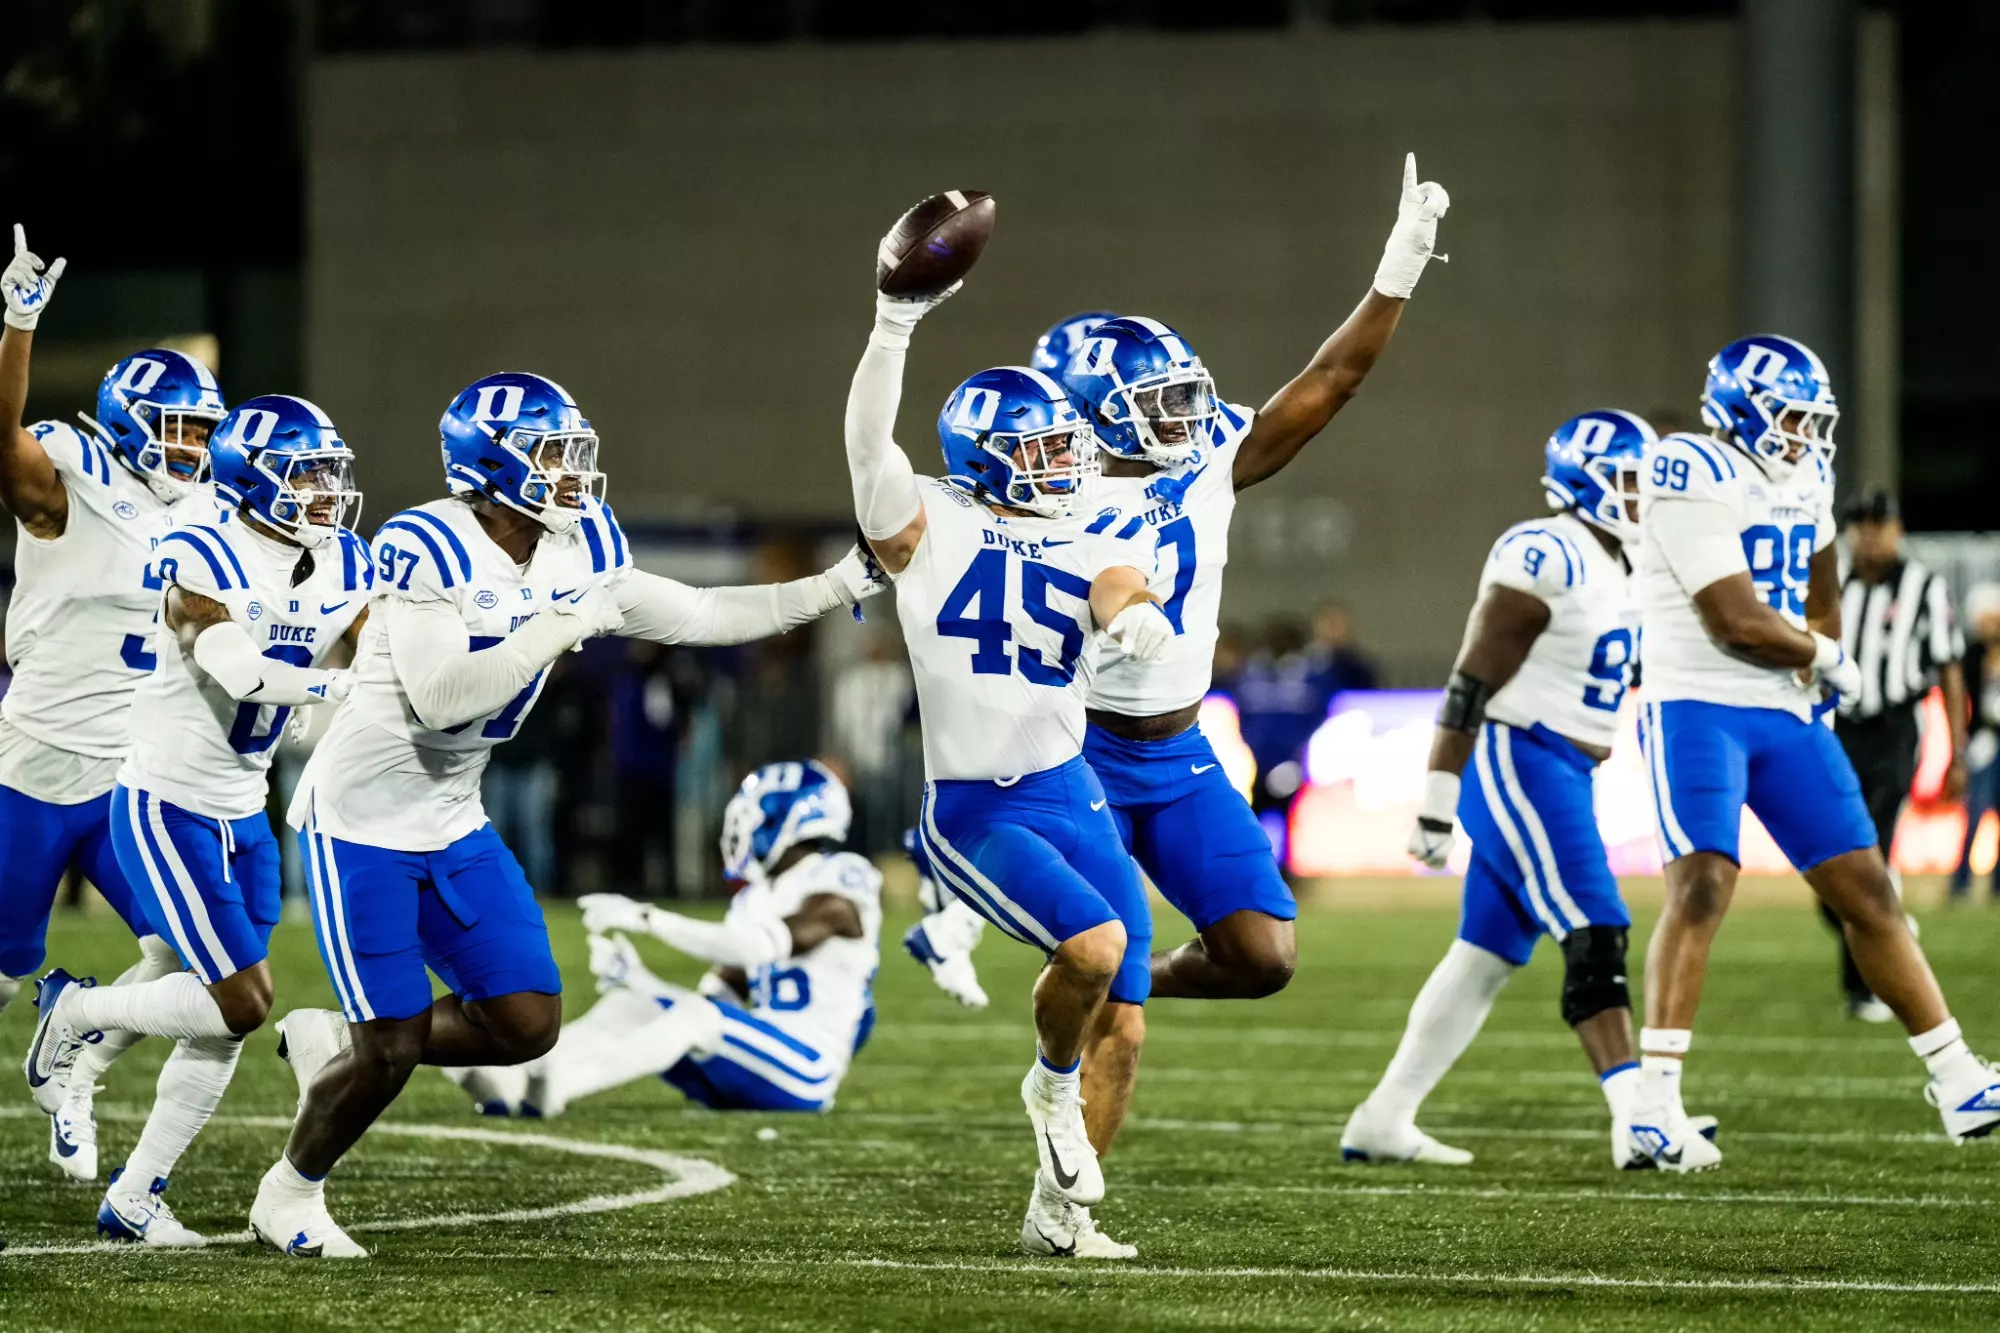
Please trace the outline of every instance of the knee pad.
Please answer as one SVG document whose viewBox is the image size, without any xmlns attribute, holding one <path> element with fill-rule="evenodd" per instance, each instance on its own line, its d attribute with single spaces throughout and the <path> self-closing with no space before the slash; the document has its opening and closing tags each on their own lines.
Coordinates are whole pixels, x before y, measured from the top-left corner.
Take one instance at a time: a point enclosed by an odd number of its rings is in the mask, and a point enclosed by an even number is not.
<svg viewBox="0 0 2000 1333">
<path fill-rule="evenodd" d="M 1572 1027 L 1607 1010 L 1631 1007 L 1626 971 L 1627 929 L 1618 927 L 1591 926 L 1572 931 L 1562 942 L 1565 965 L 1561 1010 L 1564 1021 Z"/>
</svg>

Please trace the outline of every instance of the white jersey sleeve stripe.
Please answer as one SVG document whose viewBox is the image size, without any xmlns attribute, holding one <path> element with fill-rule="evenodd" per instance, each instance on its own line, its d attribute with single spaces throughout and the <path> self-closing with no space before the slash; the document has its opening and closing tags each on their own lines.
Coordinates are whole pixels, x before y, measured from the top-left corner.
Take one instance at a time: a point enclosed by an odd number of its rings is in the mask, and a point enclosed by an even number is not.
<svg viewBox="0 0 2000 1333">
<path fill-rule="evenodd" d="M 1494 728 L 1497 757 L 1506 793 L 1518 812 L 1540 870 L 1544 891 L 1569 929 L 1576 929 L 1589 924 L 1564 886 L 1559 865 L 1542 822 L 1520 781 L 1512 752 L 1513 728 Z"/>
<path fill-rule="evenodd" d="M 1673 437 L 1688 444 L 1707 464 L 1716 482 L 1736 477 L 1735 467 L 1724 451 L 1690 436 L 1681 435 Z"/>
<path fill-rule="evenodd" d="M 177 542 L 191 548 L 201 556 L 212 576 L 215 585 L 219 591 L 229 591 L 247 586 L 247 579 L 236 580 L 218 557 L 214 548 L 207 540 L 197 535 L 203 529 L 193 528 L 181 528 L 169 533 L 162 541 L 163 548 L 167 543 Z M 232 554 L 230 562 L 240 569 Z"/>
<path fill-rule="evenodd" d="M 395 525 L 411 531 L 424 541 L 439 565 L 445 587 L 452 587 L 454 567 L 459 580 L 470 582 L 473 575 L 470 555 L 460 538 L 442 519 L 422 509 L 405 510 L 391 519 L 384 527 Z M 448 564 L 440 547 L 434 537 L 442 540 L 452 553 L 453 562 Z"/>
<path fill-rule="evenodd" d="M 1574 586 L 1576 581 L 1576 572 L 1582 558 L 1569 543 L 1558 534 L 1546 528 L 1527 528 L 1512 533 L 1501 540 L 1502 548 L 1521 540 L 1533 538 L 1545 538 L 1553 543 L 1563 558 L 1565 567 L 1565 587 Z"/>
<path fill-rule="evenodd" d="M 1484 728 L 1476 744 L 1475 757 L 1476 771 L 1486 798 L 1489 812 L 1503 836 L 1522 876 L 1533 910 L 1553 936 L 1560 939 L 1565 932 L 1562 924 L 1554 915 L 1542 891 L 1537 871 L 1503 794 L 1493 758 L 1495 725 L 1489 724 Z"/>
</svg>

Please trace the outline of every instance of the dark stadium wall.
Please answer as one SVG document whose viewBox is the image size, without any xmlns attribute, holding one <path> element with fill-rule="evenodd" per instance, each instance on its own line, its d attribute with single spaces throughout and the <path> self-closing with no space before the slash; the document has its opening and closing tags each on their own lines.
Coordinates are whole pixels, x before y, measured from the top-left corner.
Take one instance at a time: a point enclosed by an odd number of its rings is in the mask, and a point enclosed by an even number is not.
<svg viewBox="0 0 2000 1333">
<path fill-rule="evenodd" d="M 537 369 L 567 384 L 603 434 L 613 500 L 625 514 L 841 517 L 850 502 L 840 443 L 843 393 L 869 324 L 874 241 L 905 206 L 943 186 L 985 188 L 999 198 L 998 232 L 966 291 L 922 328 L 910 361 L 899 437 L 924 469 L 935 460 L 934 412 L 953 383 L 978 367 L 1023 360 L 1040 329 L 1074 309 L 1108 307 L 1174 322 L 1206 357 L 1226 398 L 1257 405 L 1291 375 L 1365 291 L 1391 221 L 1404 150 L 1454 198 L 1439 248 L 1395 343 L 1359 398 L 1286 474 L 1246 496 L 1234 526 L 1228 620 L 1247 621 L 1341 597 L 1394 679 L 1419 684 L 1448 663 L 1484 549 L 1507 523 L 1539 513 L 1539 446 L 1560 419 L 1593 406 L 1692 412 L 1705 359 L 1735 330 L 1737 44 L 1729 24 L 1644 22 L 1623 25 L 1464 27 L 1191 38 L 1131 35 L 1070 41 L 325 59 L 311 69 L 308 109 L 308 387 L 358 448 L 372 521 L 439 489 L 435 421 L 457 387 L 496 368 Z"/>
</svg>

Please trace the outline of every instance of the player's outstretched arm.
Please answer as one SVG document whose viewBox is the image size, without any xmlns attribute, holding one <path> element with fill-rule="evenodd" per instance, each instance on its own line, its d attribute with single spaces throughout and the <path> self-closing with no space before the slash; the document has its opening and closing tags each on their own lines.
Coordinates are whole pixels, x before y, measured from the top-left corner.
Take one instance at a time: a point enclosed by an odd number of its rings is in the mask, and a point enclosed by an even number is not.
<svg viewBox="0 0 2000 1333">
<path fill-rule="evenodd" d="M 240 701 L 285 706 L 341 702 L 352 690 L 352 676 L 348 671 L 303 667 L 261 655 L 247 630 L 232 617 L 227 605 L 174 584 L 168 588 L 165 603 L 166 624 L 192 659 L 232 697 Z"/>
<path fill-rule="evenodd" d="M 28 391 L 33 332 L 67 261 L 60 258 L 46 268 L 38 257 L 27 250 L 23 227 L 14 225 L 14 256 L 0 275 L 0 298 L 5 298 L 4 331 L 0 331 L 0 502 L 37 538 L 48 540 L 61 535 L 66 525 L 68 494 L 56 469 L 39 442 L 23 425 Z"/>
<path fill-rule="evenodd" d="M 1159 659 L 1176 635 L 1157 598 L 1148 589 L 1144 575 L 1134 567 L 1120 565 L 1103 569 L 1092 581 L 1088 601 L 1093 616 L 1108 638 L 1134 659 L 1145 663 Z"/>
<path fill-rule="evenodd" d="M 732 645 L 781 634 L 843 606 L 853 606 L 887 587 L 874 558 L 857 547 L 823 573 L 786 583 L 714 588 L 697 588 L 634 569 L 612 588 L 622 614 L 621 635 L 669 644 Z"/>
<path fill-rule="evenodd" d="M 1321 346 L 1310 363 L 1260 409 L 1236 456 L 1232 477 L 1238 490 L 1256 484 L 1282 470 L 1355 394 L 1395 333 L 1405 304 L 1434 251 L 1437 222 L 1450 207 L 1447 192 L 1435 182 L 1418 182 L 1414 153 L 1407 155 L 1397 221 L 1370 291 L 1345 321 Z"/>
<path fill-rule="evenodd" d="M 1433 869 L 1443 869 L 1451 851 L 1462 774 L 1484 720 L 1485 703 L 1514 678 L 1552 617 L 1549 603 L 1532 593 L 1498 583 L 1486 588 L 1475 606 L 1440 709 L 1429 757 L 1424 800 L 1408 847 L 1413 857 Z"/>
<path fill-rule="evenodd" d="M 616 931 L 653 936 L 690 956 L 724 968 L 736 968 L 748 973 L 782 962 L 833 937 L 858 938 L 862 935 L 860 917 L 853 903 L 835 894 L 811 895 L 792 917 L 783 919 L 756 913 L 737 913 L 719 922 L 697 920 L 667 909 L 653 907 L 618 893 L 583 894 L 578 900 L 586 930 L 598 934 Z"/>
<path fill-rule="evenodd" d="M 498 644 L 478 653 L 471 650 L 469 633 L 459 612 L 447 601 L 387 597 L 374 604 L 382 610 L 392 663 L 419 723 L 430 729 L 443 731 L 498 710 L 559 656 L 593 635 L 616 632 L 623 623 L 616 604 L 605 588 L 593 586 L 550 612 L 535 615 Z"/>
<path fill-rule="evenodd" d="M 905 356 L 912 333 L 924 315 L 955 293 L 960 283 L 940 294 L 930 298 L 900 298 L 877 294 L 875 324 L 852 381 L 845 411 L 844 434 L 856 515 L 864 538 L 889 575 L 899 575 L 912 559 L 927 525 L 913 467 L 892 436 L 900 399 Z"/>
</svg>

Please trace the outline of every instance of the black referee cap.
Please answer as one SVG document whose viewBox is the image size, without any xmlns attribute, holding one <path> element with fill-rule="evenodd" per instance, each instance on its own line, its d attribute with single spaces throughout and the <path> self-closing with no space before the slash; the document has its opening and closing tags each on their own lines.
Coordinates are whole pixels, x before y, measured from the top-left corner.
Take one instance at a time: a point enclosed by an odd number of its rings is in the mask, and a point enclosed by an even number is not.
<svg viewBox="0 0 2000 1333">
<path fill-rule="evenodd" d="M 1862 522 L 1885 522 L 1899 519 L 1899 507 L 1896 497 L 1884 488 L 1872 488 L 1850 498 L 1841 511 L 1842 523 L 1850 524 Z"/>
</svg>

